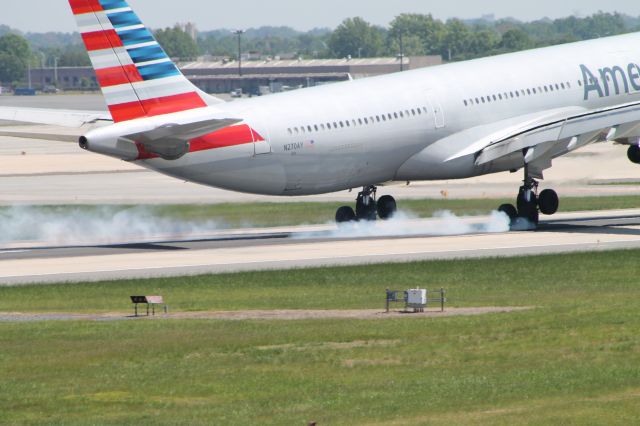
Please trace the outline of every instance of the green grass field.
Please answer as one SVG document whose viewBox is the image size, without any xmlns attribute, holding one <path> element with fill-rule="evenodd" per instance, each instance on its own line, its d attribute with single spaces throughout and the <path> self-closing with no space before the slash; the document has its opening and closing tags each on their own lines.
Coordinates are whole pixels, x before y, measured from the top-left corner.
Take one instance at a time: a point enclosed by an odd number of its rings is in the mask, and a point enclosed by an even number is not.
<svg viewBox="0 0 640 426">
<path fill-rule="evenodd" d="M 233 227 L 256 226 L 289 226 L 303 224 L 320 224 L 333 221 L 337 208 L 346 203 L 322 202 L 294 202 L 292 203 L 255 203 L 184 205 L 167 205 L 142 207 L 124 206 L 37 206 L 30 208 L 40 212 L 63 215 L 71 211 L 84 211 L 88 214 L 97 211 L 120 211 L 132 208 L 133 213 L 148 215 L 161 218 L 191 221 L 214 221 L 222 226 Z M 400 209 L 411 213 L 418 217 L 431 217 L 438 211 L 448 210 L 458 215 L 470 215 L 487 214 L 496 209 L 503 203 L 513 203 L 515 200 L 501 199 L 425 199 L 421 200 L 399 200 Z M 612 196 L 610 197 L 566 197 L 561 199 L 561 212 L 639 208 L 638 196 Z M 0 206 L 0 215 L 8 209 Z"/>
<path fill-rule="evenodd" d="M 534 310 L 474 317 L 424 318 L 405 317 L 387 320 L 317 320 L 283 321 L 155 320 L 151 321 L 0 323 L 0 424 L 219 424 L 302 425 L 315 420 L 321 425 L 508 424 L 636 424 L 640 418 L 640 295 L 638 250 L 526 258 L 430 262 L 401 265 L 318 269 L 89 284 L 0 288 L 0 312 L 131 312 L 127 296 L 137 293 L 163 294 L 174 311 L 270 309 L 337 309 L 382 308 L 385 288 L 404 289 L 417 285 L 447 289 L 451 306 L 536 306 Z"/>
</svg>

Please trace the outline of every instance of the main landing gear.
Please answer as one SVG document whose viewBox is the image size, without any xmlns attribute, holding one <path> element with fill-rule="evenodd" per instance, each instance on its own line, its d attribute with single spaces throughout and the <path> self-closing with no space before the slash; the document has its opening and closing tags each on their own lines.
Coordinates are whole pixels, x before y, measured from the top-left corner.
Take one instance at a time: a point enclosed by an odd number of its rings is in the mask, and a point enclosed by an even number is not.
<svg viewBox="0 0 640 426">
<path fill-rule="evenodd" d="M 366 186 L 358 195 L 356 202 L 356 206 L 355 211 L 352 207 L 346 206 L 340 207 L 336 213 L 336 223 L 342 223 L 360 221 L 374 221 L 378 218 L 385 220 L 389 219 L 394 215 L 397 210 L 397 205 L 395 199 L 388 195 L 380 197 L 380 199 L 376 199 L 377 188 L 374 186 Z"/>
<path fill-rule="evenodd" d="M 538 189 L 539 183 L 529 175 L 528 166 L 525 166 L 525 178 L 523 186 L 521 186 L 517 198 L 516 206 L 509 204 L 502 205 L 498 210 L 506 214 L 511 220 L 511 226 L 517 226 L 523 223 L 534 226 L 538 226 L 540 213 L 547 215 L 553 215 L 558 211 L 559 205 L 559 198 L 557 194 L 554 190 L 548 189 L 538 193 Z"/>
</svg>

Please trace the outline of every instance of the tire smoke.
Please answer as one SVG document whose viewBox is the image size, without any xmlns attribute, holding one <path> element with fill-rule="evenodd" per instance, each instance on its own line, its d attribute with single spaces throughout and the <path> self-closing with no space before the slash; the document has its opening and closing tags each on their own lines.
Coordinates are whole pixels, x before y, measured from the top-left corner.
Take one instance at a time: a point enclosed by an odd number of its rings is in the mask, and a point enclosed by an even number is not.
<svg viewBox="0 0 640 426">
<path fill-rule="evenodd" d="M 177 239 L 222 229 L 221 224 L 212 221 L 204 222 L 189 222 L 176 219 L 159 217 L 148 207 L 101 207 L 82 209 L 73 209 L 65 207 L 21 207 L 0 208 L 0 244 L 32 244 L 56 246 L 85 245 L 97 245 Z"/>
<path fill-rule="evenodd" d="M 325 232 L 316 232 L 297 235 L 293 238 L 301 239 L 308 238 L 337 238 L 397 237 L 416 236 L 450 236 L 480 233 L 501 233 L 510 231 L 510 220 L 506 214 L 495 211 L 488 216 L 468 217 L 459 217 L 449 211 L 438 212 L 430 219 L 419 219 L 407 211 L 398 211 L 390 220 L 370 222 L 366 221 L 339 224 L 337 229 Z"/>
</svg>

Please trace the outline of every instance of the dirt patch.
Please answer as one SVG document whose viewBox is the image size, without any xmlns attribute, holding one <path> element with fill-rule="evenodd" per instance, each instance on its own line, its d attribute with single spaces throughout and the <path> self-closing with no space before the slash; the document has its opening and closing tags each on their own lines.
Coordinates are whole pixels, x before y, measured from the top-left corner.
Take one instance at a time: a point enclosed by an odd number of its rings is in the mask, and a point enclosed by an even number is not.
<svg viewBox="0 0 640 426">
<path fill-rule="evenodd" d="M 321 319 L 353 319 L 376 320 L 406 318 L 436 318 L 460 316 L 471 316 L 498 313 L 506 313 L 533 309 L 533 307 L 477 307 L 473 308 L 447 308 L 445 312 L 435 311 L 427 311 L 423 313 L 409 313 L 398 311 L 387 313 L 380 310 L 264 310 L 199 312 L 175 312 L 165 315 L 160 313 L 154 317 L 136 317 L 122 313 L 84 314 L 60 313 L 0 313 L 0 322 L 27 322 L 50 321 L 78 320 L 99 321 L 161 319 L 203 319 L 226 320 L 298 320 Z"/>
</svg>

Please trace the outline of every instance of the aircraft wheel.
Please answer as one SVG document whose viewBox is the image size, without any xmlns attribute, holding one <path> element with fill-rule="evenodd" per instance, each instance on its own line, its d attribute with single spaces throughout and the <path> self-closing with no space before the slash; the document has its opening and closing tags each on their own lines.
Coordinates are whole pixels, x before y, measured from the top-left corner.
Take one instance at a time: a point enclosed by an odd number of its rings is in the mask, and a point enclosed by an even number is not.
<svg viewBox="0 0 640 426">
<path fill-rule="evenodd" d="M 380 198 L 377 203 L 377 212 L 379 218 L 385 220 L 389 219 L 393 217 L 397 210 L 397 204 L 394 198 L 387 195 Z"/>
<path fill-rule="evenodd" d="M 558 211 L 559 207 L 559 198 L 556 192 L 550 189 L 546 189 L 540 193 L 538 201 L 540 212 L 546 215 L 553 215 Z"/>
<path fill-rule="evenodd" d="M 511 204 L 502 204 L 498 209 L 498 211 L 504 213 L 508 216 L 511 221 L 514 221 L 518 216 L 518 212 L 515 206 Z"/>
<path fill-rule="evenodd" d="M 347 206 L 343 206 L 337 210 L 335 219 L 338 224 L 343 223 L 354 222 L 356 219 L 356 215 L 352 207 Z"/>
</svg>

